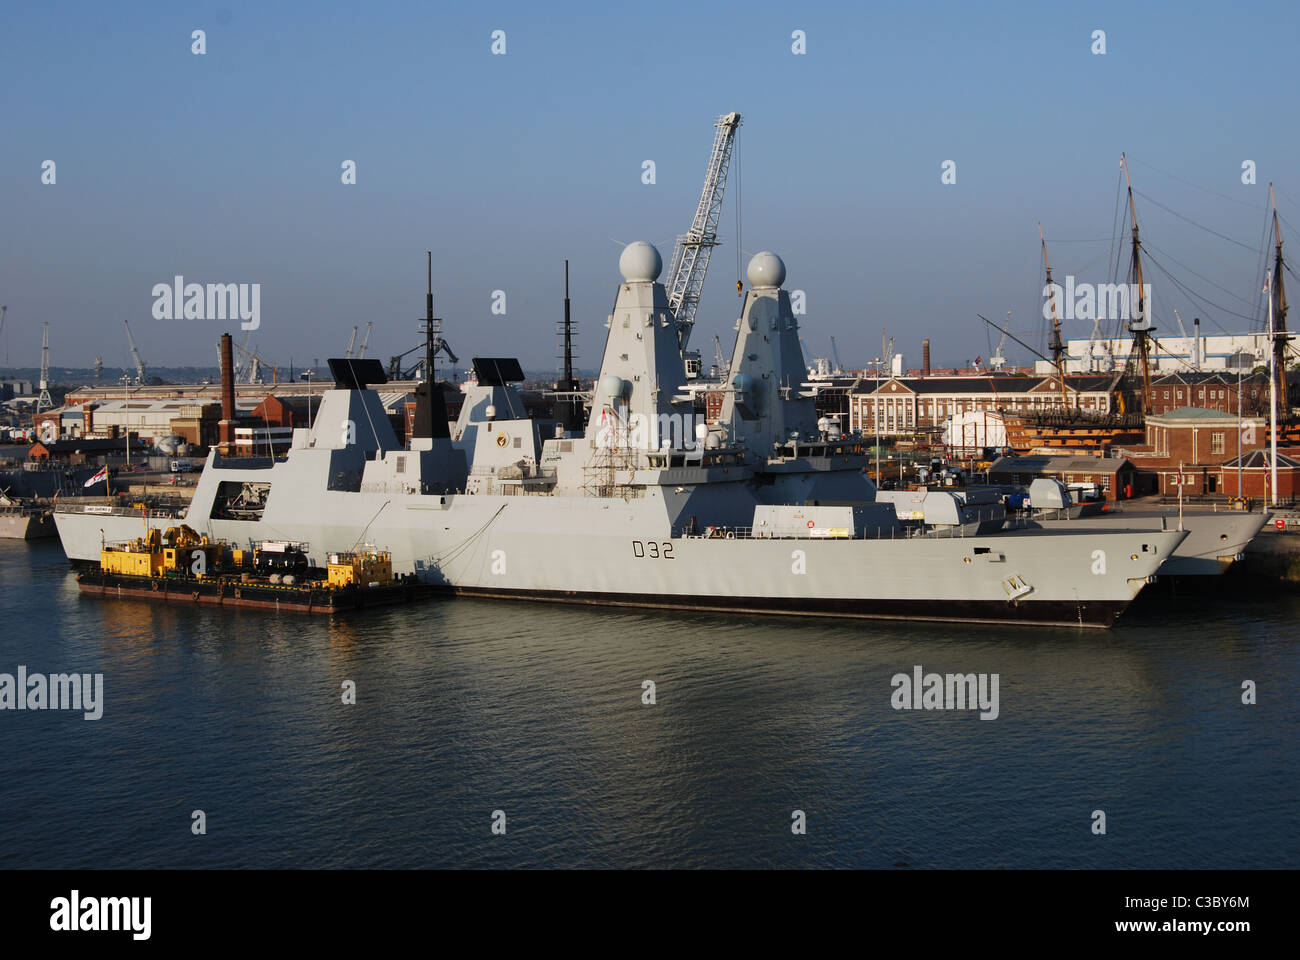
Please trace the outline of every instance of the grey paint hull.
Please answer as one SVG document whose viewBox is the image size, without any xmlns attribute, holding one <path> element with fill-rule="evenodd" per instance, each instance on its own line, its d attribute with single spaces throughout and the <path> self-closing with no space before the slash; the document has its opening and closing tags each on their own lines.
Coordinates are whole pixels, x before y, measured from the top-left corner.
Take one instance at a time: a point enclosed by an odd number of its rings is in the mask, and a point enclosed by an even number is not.
<svg viewBox="0 0 1300 960">
<path fill-rule="evenodd" d="M 392 552 L 395 572 L 415 572 L 425 580 L 461 594 L 568 602 L 758 613 L 1102 626 L 1111 625 L 1185 535 L 1170 531 L 1007 532 L 984 537 L 872 539 L 710 539 L 681 536 L 678 516 L 693 509 L 688 497 L 678 502 L 670 491 L 653 486 L 636 498 L 427 495 L 396 492 L 319 491 L 308 495 L 289 462 L 257 474 L 274 488 L 260 521 L 211 519 L 207 508 L 220 479 L 249 479 L 248 472 L 208 467 L 185 522 L 200 532 L 241 545 L 270 538 L 308 542 L 313 561 L 365 541 Z M 101 545 L 141 535 L 142 517 L 75 512 L 70 508 L 55 513 L 59 533 L 70 560 L 97 564 Z M 1007 578 L 1019 578 L 1024 594 L 1010 600 Z M 147 520 L 159 529 L 177 524 L 175 517 Z"/>
<path fill-rule="evenodd" d="M 1268 520 L 1268 514 L 1239 512 L 1205 513 L 1185 513 L 1182 524 L 1188 535 L 1159 569 L 1160 577 L 1196 577 L 1221 575 L 1244 554 L 1247 547 Z M 1037 525 L 1047 530 L 1063 530 L 1098 531 L 1117 524 L 1140 529 L 1160 530 L 1162 523 L 1169 529 L 1177 529 L 1179 522 L 1176 514 L 1132 511 L 1116 515 L 1040 521 Z"/>
<path fill-rule="evenodd" d="M 56 527 L 51 515 L 44 510 L 26 513 L 8 513 L 0 514 L 0 539 L 18 539 L 29 540 L 51 538 L 56 535 Z"/>
</svg>

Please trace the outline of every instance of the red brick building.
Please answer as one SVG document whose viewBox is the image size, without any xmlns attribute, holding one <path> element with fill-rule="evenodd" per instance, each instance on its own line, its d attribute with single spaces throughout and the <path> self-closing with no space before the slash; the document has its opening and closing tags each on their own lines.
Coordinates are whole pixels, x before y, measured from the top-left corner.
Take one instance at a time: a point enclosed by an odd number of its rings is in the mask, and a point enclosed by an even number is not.
<svg viewBox="0 0 1300 960">
<path fill-rule="evenodd" d="M 1220 465 L 1217 485 L 1220 493 L 1229 496 L 1243 496 L 1266 500 L 1269 496 L 1271 485 L 1271 456 L 1265 450 L 1254 450 L 1245 454 L 1238 463 L 1237 457 Z M 1300 484 L 1300 461 L 1278 451 L 1277 500 L 1289 500 L 1295 497 Z"/>
<path fill-rule="evenodd" d="M 1185 407 L 1192 407 L 1213 410 L 1235 416 L 1237 412 L 1238 379 L 1236 374 L 1197 372 L 1188 371 L 1166 375 L 1152 381 L 1150 408 L 1150 415 L 1161 415 Z M 1263 373 L 1253 373 L 1241 379 L 1241 409 L 1244 415 L 1255 415 L 1267 412 L 1269 401 L 1269 380 Z"/>
<path fill-rule="evenodd" d="M 943 376 L 919 377 L 895 377 L 859 380 L 848 394 L 848 431 L 886 436 L 911 434 L 942 427 L 952 416 L 980 411 L 1017 413 L 1058 410 L 1063 407 L 1060 387 L 1054 378 L 992 375 L 956 377 Z M 1104 414 L 1111 409 L 1110 377 L 1070 376 L 1065 379 L 1069 408 Z"/>
<path fill-rule="evenodd" d="M 1112 502 L 1143 495 L 1150 492 L 1134 464 L 1126 458 L 1027 455 L 1002 457 L 991 465 L 988 472 L 989 483 L 1027 486 L 1035 479 L 1042 477 L 1056 479 L 1068 486 L 1075 485 L 1091 485 L 1100 490 L 1105 500 Z"/>
<path fill-rule="evenodd" d="M 1236 414 L 1200 407 L 1182 407 L 1146 418 L 1146 443 L 1140 446 L 1125 448 L 1122 453 L 1132 459 L 1139 470 L 1156 478 L 1156 492 L 1166 495 L 1223 495 L 1221 464 L 1263 448 L 1268 438 L 1267 420 L 1257 416 L 1237 418 Z"/>
</svg>

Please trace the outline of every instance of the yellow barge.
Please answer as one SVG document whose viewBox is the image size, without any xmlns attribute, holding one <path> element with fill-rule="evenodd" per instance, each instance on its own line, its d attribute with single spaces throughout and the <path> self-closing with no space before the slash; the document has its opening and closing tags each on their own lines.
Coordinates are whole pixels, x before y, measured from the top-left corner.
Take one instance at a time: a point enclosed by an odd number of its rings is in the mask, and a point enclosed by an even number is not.
<svg viewBox="0 0 1300 960">
<path fill-rule="evenodd" d="M 106 597 L 139 598 L 171 603 L 206 604 L 328 614 L 417 601 L 436 596 L 438 589 L 413 577 L 393 577 L 391 554 L 371 548 L 330 554 L 325 570 L 309 567 L 300 545 L 268 543 L 248 551 L 199 535 L 186 525 L 162 530 L 152 529 L 144 536 L 125 543 L 102 546 L 99 567 L 78 574 L 78 585 L 84 593 Z"/>
</svg>

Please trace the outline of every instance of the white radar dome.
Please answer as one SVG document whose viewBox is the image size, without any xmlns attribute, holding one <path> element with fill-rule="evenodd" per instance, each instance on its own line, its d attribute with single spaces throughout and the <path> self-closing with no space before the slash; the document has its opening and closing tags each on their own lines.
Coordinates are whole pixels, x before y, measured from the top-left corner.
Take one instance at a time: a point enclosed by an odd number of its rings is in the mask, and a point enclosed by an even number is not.
<svg viewBox="0 0 1300 960">
<path fill-rule="evenodd" d="M 619 259 L 619 268 L 625 282 L 653 282 L 660 276 L 663 265 L 661 256 L 653 245 L 644 241 L 638 241 L 627 244 Z"/>
<path fill-rule="evenodd" d="M 620 377 L 613 375 L 607 375 L 600 380 L 600 389 L 602 394 L 612 398 L 621 397 L 625 389 L 625 381 Z"/>
<path fill-rule="evenodd" d="M 753 381 L 752 377 L 746 373 L 739 373 L 733 378 L 732 385 L 737 392 L 746 392 L 752 389 Z"/>
<path fill-rule="evenodd" d="M 747 277 L 751 286 L 755 288 L 776 288 L 782 285 L 786 277 L 786 266 L 780 257 L 770 251 L 761 251 L 750 260 L 747 270 Z"/>
</svg>

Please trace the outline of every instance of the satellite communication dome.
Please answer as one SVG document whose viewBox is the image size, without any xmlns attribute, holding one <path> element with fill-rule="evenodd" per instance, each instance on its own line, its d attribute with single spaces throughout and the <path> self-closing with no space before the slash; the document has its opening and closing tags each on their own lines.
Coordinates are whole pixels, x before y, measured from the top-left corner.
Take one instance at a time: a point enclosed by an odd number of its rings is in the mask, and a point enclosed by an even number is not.
<svg viewBox="0 0 1300 960">
<path fill-rule="evenodd" d="M 621 397 L 625 390 L 625 381 L 620 377 L 613 375 L 607 375 L 600 380 L 600 389 L 602 394 L 612 398 Z"/>
<path fill-rule="evenodd" d="M 487 419 L 491 420 L 495 419 L 497 412 L 495 406 L 492 404 L 488 404 L 484 411 Z"/>
<path fill-rule="evenodd" d="M 786 266 L 780 257 L 770 251 L 762 251 L 752 257 L 747 269 L 747 277 L 751 286 L 755 288 L 777 288 L 782 285 L 786 277 Z"/>
<path fill-rule="evenodd" d="M 753 384 L 753 379 L 748 373 L 739 373 L 733 379 L 732 384 L 735 390 L 742 393 L 751 389 Z"/>
<path fill-rule="evenodd" d="M 638 241 L 627 244 L 619 259 L 619 268 L 625 282 L 652 282 L 659 278 L 663 266 L 662 259 L 656 248 L 650 243 L 643 241 Z"/>
</svg>

